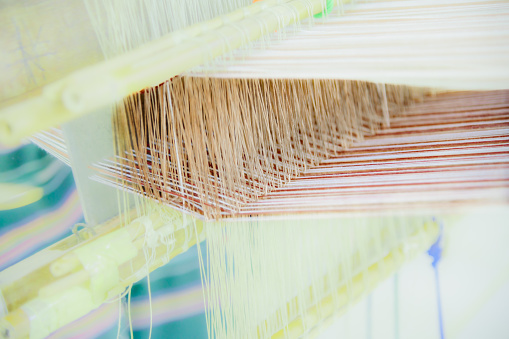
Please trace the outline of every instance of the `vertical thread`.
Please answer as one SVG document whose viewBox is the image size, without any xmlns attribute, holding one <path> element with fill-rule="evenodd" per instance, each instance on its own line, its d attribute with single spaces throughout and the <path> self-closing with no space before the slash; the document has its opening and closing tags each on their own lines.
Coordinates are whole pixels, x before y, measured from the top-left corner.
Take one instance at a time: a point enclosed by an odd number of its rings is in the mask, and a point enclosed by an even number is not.
<svg viewBox="0 0 509 339">
<path fill-rule="evenodd" d="M 367 298 L 367 306 L 366 304 L 367 310 L 367 315 L 366 320 L 367 318 L 366 329 L 366 338 L 368 339 L 372 339 L 372 293 L 370 293 Z"/>
<path fill-rule="evenodd" d="M 434 271 L 437 302 L 439 327 L 440 338 L 444 339 L 443 321 L 441 300 L 439 279 L 438 264 L 441 258 L 442 250 L 442 244 L 441 244 L 443 232 L 443 226 L 441 223 L 440 228 L 440 232 L 439 236 L 437 240 L 430 248 L 427 253 L 433 258 L 432 265 Z"/>
<path fill-rule="evenodd" d="M 151 291 L 150 276 L 148 270 L 148 266 L 147 268 L 147 281 L 148 293 L 149 305 L 150 319 L 149 338 L 150 339 L 151 339 L 152 332 L 153 326 L 153 317 L 152 298 Z"/>
<path fill-rule="evenodd" d="M 444 339 L 443 320 L 442 312 L 441 297 L 440 291 L 439 276 L 437 265 L 433 265 L 434 272 L 435 278 L 435 284 L 437 300 L 438 316 L 439 323 L 440 339 Z"/>
<path fill-rule="evenodd" d="M 122 302 L 123 298 L 121 297 L 119 297 L 118 302 L 119 311 L 118 318 L 117 336 L 117 339 L 121 338 L 120 337 L 121 326 L 122 312 Z"/>
<path fill-rule="evenodd" d="M 394 276 L 394 337 L 395 339 L 399 339 L 400 338 L 399 327 L 399 277 L 397 273 Z"/>
<path fill-rule="evenodd" d="M 133 328 L 131 312 L 131 301 L 132 283 L 129 287 L 128 298 L 128 316 L 129 322 L 130 338 L 132 339 L 134 338 L 133 333 Z"/>
</svg>

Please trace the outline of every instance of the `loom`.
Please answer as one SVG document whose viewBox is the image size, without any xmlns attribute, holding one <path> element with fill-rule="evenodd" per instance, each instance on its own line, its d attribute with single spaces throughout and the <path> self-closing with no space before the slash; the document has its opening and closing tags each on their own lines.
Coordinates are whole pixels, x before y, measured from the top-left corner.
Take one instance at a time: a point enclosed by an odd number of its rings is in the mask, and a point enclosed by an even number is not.
<svg viewBox="0 0 509 339">
<path fill-rule="evenodd" d="M 1 98 L 0 137 L 5 144 L 15 144 L 27 137 L 72 167 L 87 223 L 84 229 L 0 273 L 1 306 L 0 334 L 6 338 L 42 338 L 123 294 L 132 285 L 200 241 L 207 240 L 206 262 L 216 264 L 203 269 L 209 336 L 220 338 L 293 338 L 316 335 L 327 321 L 341 314 L 418 254 L 426 251 L 443 236 L 443 221 L 454 224 L 457 217 L 472 207 L 496 206 L 507 211 L 509 174 L 507 109 L 509 105 L 509 70 L 507 58 L 509 7 L 505 1 L 375 1 L 351 4 L 347 1 L 297 0 L 227 1 L 199 9 L 199 1 L 186 4 L 176 1 L 163 5 L 155 1 L 78 1 L 8 2 L 0 10 L 1 22 L 9 22 L 5 43 L 16 52 L 5 53 Z M 169 108 L 181 84 L 188 91 L 187 78 L 194 78 L 200 89 L 219 87 L 222 79 L 239 79 L 234 91 L 253 87 L 304 90 L 314 102 L 298 101 L 298 108 L 312 107 L 323 92 L 309 88 L 334 88 L 342 93 L 337 102 L 345 101 L 361 80 L 369 83 L 359 92 L 372 94 L 376 113 L 370 122 L 360 117 L 357 130 L 335 139 L 306 141 L 314 147 L 304 160 L 288 155 L 293 167 L 287 171 L 284 151 L 302 143 L 290 140 L 285 150 L 273 150 L 276 173 L 258 192 L 256 185 L 263 181 L 245 170 L 235 177 L 250 177 L 252 189 L 242 196 L 243 180 L 227 182 L 223 171 L 201 189 L 188 161 L 179 159 L 186 151 L 171 153 L 171 148 L 192 149 L 199 140 L 160 142 L 165 135 L 149 136 L 156 127 L 146 127 L 148 141 L 136 149 L 130 135 L 119 127 L 128 103 L 145 103 L 150 94 Z M 170 153 L 170 165 L 158 164 L 157 153 Z M 25 40 L 36 36 L 48 46 L 27 45 Z M 51 51 L 65 51 L 65 61 L 51 59 Z M 368 110 L 372 102 L 351 104 Z M 250 317 L 240 318 L 245 304 Z M 244 259 L 246 268 L 233 264 Z M 37 61 L 30 67 L 28 54 Z M 222 166 L 212 164 L 210 173 Z M 128 28 L 135 23 L 139 31 Z"/>
</svg>

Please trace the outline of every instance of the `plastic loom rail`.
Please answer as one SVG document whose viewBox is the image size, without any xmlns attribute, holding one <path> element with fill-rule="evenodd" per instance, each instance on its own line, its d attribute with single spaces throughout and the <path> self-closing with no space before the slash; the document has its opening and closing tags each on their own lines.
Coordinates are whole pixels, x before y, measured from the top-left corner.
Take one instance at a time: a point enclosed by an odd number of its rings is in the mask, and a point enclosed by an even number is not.
<svg viewBox="0 0 509 339">
<path fill-rule="evenodd" d="M 148 44 L 139 49 L 73 73 L 65 78 L 44 87 L 41 93 L 36 96 L 8 107 L 0 111 L 0 143 L 14 145 L 33 133 L 59 124 L 95 110 L 149 86 L 153 86 L 224 54 L 234 50 L 275 31 L 326 10 L 326 3 L 322 0 L 293 0 L 289 1 L 267 0 L 252 5 L 206 22 L 197 24 L 183 30 L 172 33 L 159 40 Z"/>
</svg>

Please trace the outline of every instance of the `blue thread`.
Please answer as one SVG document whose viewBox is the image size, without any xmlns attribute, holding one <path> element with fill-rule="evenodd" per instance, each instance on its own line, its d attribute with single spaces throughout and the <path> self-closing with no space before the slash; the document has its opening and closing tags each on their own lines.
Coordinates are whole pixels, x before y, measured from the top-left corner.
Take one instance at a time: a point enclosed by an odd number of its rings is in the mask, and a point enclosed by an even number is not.
<svg viewBox="0 0 509 339">
<path fill-rule="evenodd" d="M 439 276 L 438 268 L 437 266 L 439 261 L 440 261 L 443 249 L 442 248 L 442 244 L 443 226 L 444 225 L 440 224 L 440 231 L 439 236 L 436 242 L 431 246 L 427 252 L 430 257 L 434 258 L 431 264 L 433 268 L 435 277 L 435 285 L 436 289 L 437 301 L 438 312 L 439 322 L 440 338 L 444 339 L 442 308 L 440 291 Z"/>
</svg>

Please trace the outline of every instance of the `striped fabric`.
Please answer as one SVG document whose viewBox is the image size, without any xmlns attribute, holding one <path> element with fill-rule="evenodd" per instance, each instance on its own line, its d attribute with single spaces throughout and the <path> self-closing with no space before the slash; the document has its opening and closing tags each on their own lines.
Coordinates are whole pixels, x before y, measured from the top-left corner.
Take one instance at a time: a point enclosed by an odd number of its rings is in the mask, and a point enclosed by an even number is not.
<svg viewBox="0 0 509 339">
<path fill-rule="evenodd" d="M 71 234 L 70 229 L 76 223 L 83 221 L 83 216 L 73 179 L 71 169 L 34 145 L 28 144 L 15 149 L 2 149 L 0 155 L 0 183 L 10 183 L 21 184 L 43 188 L 43 196 L 38 200 L 28 205 L 13 209 L 0 211 L 0 269 L 4 269 L 9 266 L 38 251 L 60 239 Z"/>
</svg>

